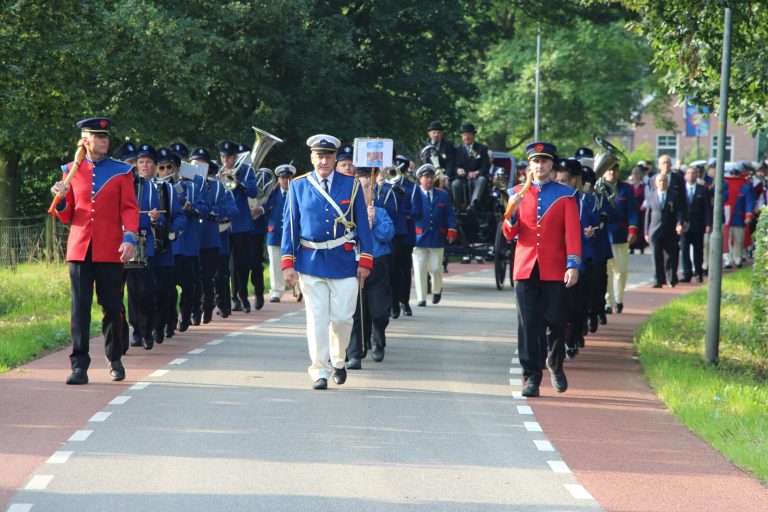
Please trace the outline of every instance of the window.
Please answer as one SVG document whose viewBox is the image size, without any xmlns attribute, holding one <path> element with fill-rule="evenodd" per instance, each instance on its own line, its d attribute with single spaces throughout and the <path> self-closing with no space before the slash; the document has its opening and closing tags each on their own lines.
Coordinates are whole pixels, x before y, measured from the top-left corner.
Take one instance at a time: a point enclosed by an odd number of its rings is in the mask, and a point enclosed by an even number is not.
<svg viewBox="0 0 768 512">
<path fill-rule="evenodd" d="M 677 135 L 657 135 L 656 154 L 657 158 L 663 155 L 668 155 L 673 161 L 677 158 L 678 152 Z"/>
<path fill-rule="evenodd" d="M 733 136 L 727 135 L 725 141 L 725 148 L 724 161 L 731 161 L 732 159 Z M 718 135 L 712 136 L 712 148 L 711 150 L 712 158 L 717 158 Z"/>
</svg>

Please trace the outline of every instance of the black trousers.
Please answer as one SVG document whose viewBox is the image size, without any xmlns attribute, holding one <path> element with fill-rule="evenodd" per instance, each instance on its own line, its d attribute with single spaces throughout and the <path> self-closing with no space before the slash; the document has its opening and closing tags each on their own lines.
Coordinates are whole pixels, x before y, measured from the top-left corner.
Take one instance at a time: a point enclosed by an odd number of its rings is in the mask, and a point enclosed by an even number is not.
<svg viewBox="0 0 768 512">
<path fill-rule="evenodd" d="M 393 239 L 391 244 L 392 248 L 392 253 L 387 256 L 389 272 L 392 304 L 393 307 L 398 306 L 398 303 L 407 303 L 410 297 L 412 262 L 412 255 L 413 247 L 404 245 L 404 235 L 396 235 Z"/>
<path fill-rule="evenodd" d="M 588 315 L 596 315 L 605 311 L 606 301 L 605 297 L 607 290 L 607 259 L 599 262 L 593 262 L 590 269 L 591 275 L 590 284 L 591 282 L 590 299 L 590 307 Z"/>
<path fill-rule="evenodd" d="M 72 291 L 71 326 L 72 351 L 70 357 L 72 368 L 88 369 L 90 364 L 89 347 L 92 302 L 95 283 L 97 301 L 103 310 L 102 331 L 105 341 L 105 354 L 108 361 L 113 362 L 120 361 L 123 351 L 123 318 L 121 310 L 122 298 L 122 283 L 123 263 L 99 263 L 91 262 L 90 248 L 85 261 L 68 263 Z"/>
<path fill-rule="evenodd" d="M 233 233 L 230 235 L 232 264 L 233 298 L 238 298 L 244 303 L 248 303 L 248 275 L 250 267 L 250 238 L 250 233 L 245 232 L 243 233 Z"/>
<path fill-rule="evenodd" d="M 540 384 L 545 363 L 555 372 L 561 372 L 565 354 L 564 331 L 568 313 L 564 282 L 560 281 L 541 281 L 538 264 L 536 264 L 529 279 L 515 281 L 518 316 L 518 356 L 522 367 L 525 380 L 533 379 L 536 384 Z"/>
<path fill-rule="evenodd" d="M 160 267 L 154 266 L 153 268 L 155 279 L 155 309 L 153 319 L 153 331 L 162 335 L 167 324 L 175 331 L 176 323 L 176 302 L 177 298 L 175 282 L 174 267 Z"/>
<path fill-rule="evenodd" d="M 143 339 L 152 338 L 153 321 L 155 306 L 155 291 L 156 285 L 152 262 L 152 258 L 148 258 L 146 268 L 140 269 L 126 269 L 125 273 L 128 296 L 128 314 L 129 322 L 134 331 Z"/>
<path fill-rule="evenodd" d="M 264 281 L 265 243 L 265 235 L 261 234 L 251 234 L 249 238 L 249 260 L 250 279 L 255 291 L 255 295 L 263 297 L 265 288 Z"/>
<path fill-rule="evenodd" d="M 654 284 L 664 284 L 668 283 L 673 285 L 678 283 L 677 271 L 680 247 L 679 244 L 679 237 L 675 234 L 667 234 L 657 233 L 651 239 L 651 243 L 653 251 L 654 267 Z"/>
<path fill-rule="evenodd" d="M 480 202 L 484 197 L 487 180 L 484 176 L 478 176 L 477 178 L 471 179 L 465 176 L 456 178 L 451 182 L 450 187 L 453 193 L 454 203 L 458 208 L 462 205 L 467 205 Z"/>
<path fill-rule="evenodd" d="M 385 330 L 389 322 L 392 298 L 389 272 L 386 257 L 379 257 L 374 260 L 373 270 L 366 280 L 362 293 L 363 310 L 361 315 L 359 296 L 353 319 L 353 328 L 347 350 L 347 359 L 362 359 L 369 346 L 382 348 L 386 346 L 386 337 Z"/>
<path fill-rule="evenodd" d="M 687 231 L 683 233 L 680 239 L 681 256 L 682 260 L 683 276 L 687 279 L 691 278 L 694 274 L 699 277 L 703 276 L 703 251 L 704 233 Z M 690 253 L 693 248 L 693 265 L 692 267 Z"/>
<path fill-rule="evenodd" d="M 194 296 L 196 283 L 199 283 L 199 264 L 198 257 L 186 256 L 177 256 L 175 271 L 176 282 L 181 288 L 181 297 L 179 301 L 179 305 L 181 310 L 181 318 L 189 323 L 191 316 L 193 310 Z M 174 318 L 174 325 L 178 319 Z"/>
<path fill-rule="evenodd" d="M 592 275 L 590 264 L 584 264 L 585 270 L 579 274 L 579 278 L 576 285 L 570 288 L 566 288 L 565 291 L 568 303 L 568 318 L 565 333 L 565 342 L 566 346 L 573 348 L 577 346 L 579 339 L 582 335 L 586 322 L 591 299 L 590 294 Z"/>
<path fill-rule="evenodd" d="M 219 248 L 215 248 L 200 249 L 200 274 L 202 293 L 201 301 L 203 311 L 208 312 L 212 312 L 214 305 L 214 278 L 218 268 L 219 258 Z"/>
<path fill-rule="evenodd" d="M 215 297 L 214 301 L 219 310 L 225 313 L 231 313 L 231 308 L 230 269 L 230 254 L 223 255 L 219 254 L 216 273 L 214 277 L 214 283 Z"/>
</svg>

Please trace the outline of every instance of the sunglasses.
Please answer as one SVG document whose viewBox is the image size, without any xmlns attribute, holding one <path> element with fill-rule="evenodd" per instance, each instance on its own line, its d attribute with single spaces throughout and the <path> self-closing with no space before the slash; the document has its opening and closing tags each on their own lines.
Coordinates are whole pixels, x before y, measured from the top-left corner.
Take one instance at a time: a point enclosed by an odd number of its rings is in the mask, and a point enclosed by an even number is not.
<svg viewBox="0 0 768 512">
<path fill-rule="evenodd" d="M 173 166 L 171 165 L 159 165 L 158 168 L 160 170 L 169 170 L 173 169 Z"/>
</svg>

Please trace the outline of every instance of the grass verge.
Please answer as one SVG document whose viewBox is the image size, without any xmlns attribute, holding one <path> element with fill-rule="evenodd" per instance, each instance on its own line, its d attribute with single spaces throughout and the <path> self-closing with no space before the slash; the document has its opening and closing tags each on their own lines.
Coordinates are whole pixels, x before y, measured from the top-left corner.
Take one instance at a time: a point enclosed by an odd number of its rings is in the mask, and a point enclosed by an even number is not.
<svg viewBox="0 0 768 512">
<path fill-rule="evenodd" d="M 750 278 L 751 268 L 724 276 L 722 290 L 720 363 L 716 366 L 707 365 L 704 360 L 704 345 L 707 309 L 707 292 L 705 288 L 676 299 L 654 313 L 638 331 L 635 338 L 645 374 L 661 399 L 679 420 L 737 465 L 768 484 L 768 343 L 760 337 L 752 319 Z"/>
</svg>

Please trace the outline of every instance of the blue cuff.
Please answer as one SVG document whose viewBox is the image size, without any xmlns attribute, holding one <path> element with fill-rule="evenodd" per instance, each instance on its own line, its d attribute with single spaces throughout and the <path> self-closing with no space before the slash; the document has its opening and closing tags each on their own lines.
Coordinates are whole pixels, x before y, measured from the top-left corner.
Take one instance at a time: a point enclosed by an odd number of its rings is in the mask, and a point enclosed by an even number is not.
<svg viewBox="0 0 768 512">
<path fill-rule="evenodd" d="M 56 207 L 56 211 L 60 213 L 66 210 L 67 204 L 66 199 L 62 198 Z"/>
<path fill-rule="evenodd" d="M 581 268 L 581 258 L 580 256 L 572 255 L 568 255 L 567 258 L 567 263 L 566 268 L 569 269 L 573 268 L 577 269 L 577 270 Z"/>
<path fill-rule="evenodd" d="M 135 246 L 137 243 L 138 238 L 136 234 L 132 232 L 128 231 L 125 231 L 123 239 L 123 243 L 129 243 Z"/>
<path fill-rule="evenodd" d="M 507 220 L 509 226 L 511 227 L 515 226 L 518 222 L 518 217 L 517 213 L 516 213 L 512 215 L 509 220 Z"/>
</svg>

